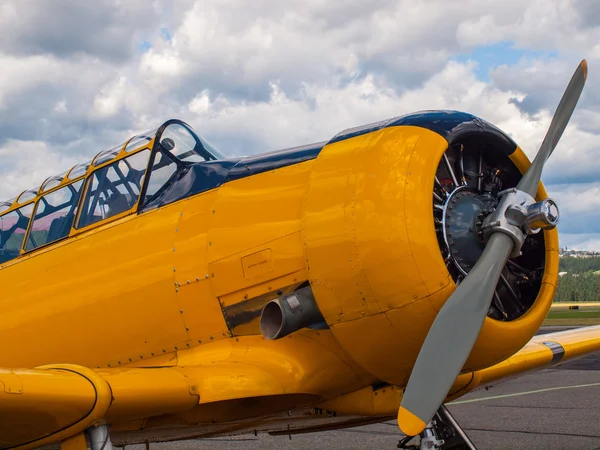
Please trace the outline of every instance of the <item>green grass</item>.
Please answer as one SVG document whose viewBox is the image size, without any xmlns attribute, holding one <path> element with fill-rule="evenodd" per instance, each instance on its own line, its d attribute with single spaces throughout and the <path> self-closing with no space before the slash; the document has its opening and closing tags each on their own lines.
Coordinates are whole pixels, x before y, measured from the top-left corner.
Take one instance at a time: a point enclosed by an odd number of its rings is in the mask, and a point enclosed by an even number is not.
<svg viewBox="0 0 600 450">
<path fill-rule="evenodd" d="M 592 310 L 558 310 L 550 311 L 543 325 L 579 325 L 583 326 L 600 324 L 600 309 L 594 309 Z"/>
<path fill-rule="evenodd" d="M 546 319 L 565 319 L 588 318 L 600 318 L 600 310 L 591 310 L 593 311 L 587 310 L 583 311 L 579 310 L 568 310 L 564 311 L 550 311 Z"/>
</svg>

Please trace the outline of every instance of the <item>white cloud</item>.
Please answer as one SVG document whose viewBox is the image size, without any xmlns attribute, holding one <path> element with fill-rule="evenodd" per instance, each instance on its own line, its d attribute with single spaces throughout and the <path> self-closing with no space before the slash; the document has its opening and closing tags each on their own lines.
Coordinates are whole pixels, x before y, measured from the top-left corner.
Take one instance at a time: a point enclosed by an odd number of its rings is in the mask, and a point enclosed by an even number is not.
<svg viewBox="0 0 600 450">
<path fill-rule="evenodd" d="M 130 136 L 134 130 L 146 129 L 170 117 L 181 117 L 229 154 L 243 154 L 329 139 L 343 129 L 421 109 L 456 109 L 474 113 L 507 131 L 532 158 L 545 134 L 555 107 L 577 62 L 584 56 L 589 57 L 590 77 L 578 110 L 543 175 L 560 202 L 565 220 L 560 231 L 575 236 L 577 218 L 587 217 L 595 204 L 600 120 L 600 12 L 593 1 L 580 0 L 548 2 L 544 0 L 467 0 L 460 2 L 436 0 L 388 0 L 325 2 L 318 0 L 258 0 L 249 5 L 238 0 L 206 0 L 100 1 L 89 9 L 74 0 L 6 0 L 0 3 L 0 150 L 1 159 L 0 197 L 10 196 Z M 498 53 L 487 81 L 478 78 L 478 61 L 456 62 L 458 53 L 508 40 L 527 52 L 518 61 Z M 37 161 L 27 163 L 32 154 Z"/>
<path fill-rule="evenodd" d="M 0 149 L 0 159 L 3 163 L 0 169 L 0 177 L 2 181 L 0 185 L 0 199 L 4 200 L 14 196 L 27 189 L 38 188 L 47 177 L 63 172 L 66 168 L 71 167 L 78 162 L 74 157 L 64 155 L 51 149 L 47 143 L 38 141 L 26 141 L 8 140 Z"/>
</svg>

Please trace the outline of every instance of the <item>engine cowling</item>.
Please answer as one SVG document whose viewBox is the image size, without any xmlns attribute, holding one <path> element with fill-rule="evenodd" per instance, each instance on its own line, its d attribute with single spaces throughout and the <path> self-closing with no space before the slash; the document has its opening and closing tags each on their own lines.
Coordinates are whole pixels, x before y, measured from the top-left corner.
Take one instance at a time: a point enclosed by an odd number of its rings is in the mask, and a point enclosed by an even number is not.
<svg viewBox="0 0 600 450">
<path fill-rule="evenodd" d="M 343 132 L 324 147 L 314 164 L 303 210 L 302 227 L 310 280 L 319 309 L 338 341 L 361 366 L 382 381 L 401 385 L 406 383 L 417 355 L 436 314 L 477 258 L 484 239 L 477 224 L 493 206 L 499 190 L 514 186 L 529 165 L 528 159 L 510 138 L 492 125 L 468 114 L 442 111 L 418 113 Z M 498 300 L 490 310 L 476 344 L 463 370 L 475 370 L 492 365 L 513 355 L 534 335 L 547 314 L 554 294 L 558 270 L 558 239 L 556 229 L 530 236 L 521 256 L 513 261 L 519 268 L 507 269 L 505 282 L 498 289 Z M 547 196 L 540 184 L 538 201 Z"/>
</svg>

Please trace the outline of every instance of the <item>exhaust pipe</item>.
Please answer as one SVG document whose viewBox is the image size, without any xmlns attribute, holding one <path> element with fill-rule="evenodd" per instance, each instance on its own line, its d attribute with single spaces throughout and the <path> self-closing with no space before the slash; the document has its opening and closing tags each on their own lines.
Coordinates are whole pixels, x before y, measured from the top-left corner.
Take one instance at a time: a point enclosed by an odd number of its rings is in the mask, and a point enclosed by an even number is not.
<svg viewBox="0 0 600 450">
<path fill-rule="evenodd" d="M 314 298 L 311 287 L 308 286 L 293 292 L 286 296 L 272 300 L 265 305 L 262 311 L 260 321 L 260 329 L 265 339 L 274 340 L 281 338 L 301 329 L 307 327 L 322 329 L 327 328 L 325 321 L 319 310 Z"/>
</svg>

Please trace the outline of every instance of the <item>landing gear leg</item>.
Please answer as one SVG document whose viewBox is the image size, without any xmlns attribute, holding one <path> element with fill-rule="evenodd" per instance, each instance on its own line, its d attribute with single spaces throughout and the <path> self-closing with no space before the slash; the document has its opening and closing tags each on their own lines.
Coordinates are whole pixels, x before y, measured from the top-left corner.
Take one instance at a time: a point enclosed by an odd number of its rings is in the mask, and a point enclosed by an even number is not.
<svg viewBox="0 0 600 450">
<path fill-rule="evenodd" d="M 407 445 L 414 437 L 407 436 L 399 442 L 398 448 L 408 450 L 477 450 L 472 442 L 443 404 L 438 410 L 436 414 L 425 430 L 419 435 L 420 439 L 419 445 Z"/>
<path fill-rule="evenodd" d="M 91 450 L 113 450 L 112 442 L 110 438 L 109 427 L 106 423 L 98 426 L 92 426 L 85 431 L 87 432 Z"/>
</svg>

